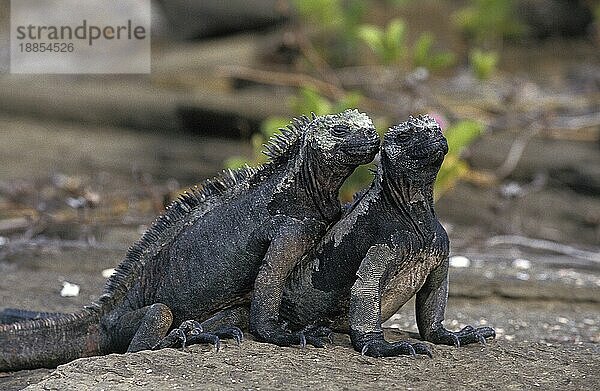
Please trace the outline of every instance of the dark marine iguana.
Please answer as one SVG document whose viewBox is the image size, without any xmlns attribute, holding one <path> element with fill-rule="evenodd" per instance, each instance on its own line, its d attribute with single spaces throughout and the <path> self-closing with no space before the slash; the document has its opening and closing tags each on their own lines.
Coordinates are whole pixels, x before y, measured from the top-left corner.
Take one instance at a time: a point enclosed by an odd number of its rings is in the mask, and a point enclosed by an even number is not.
<svg viewBox="0 0 600 391">
<path fill-rule="evenodd" d="M 340 114 L 297 119 L 265 146 L 270 161 L 257 169 L 248 167 L 226 172 L 183 195 L 170 206 L 129 250 L 113 276 L 107 282 L 103 294 L 95 303 L 74 314 L 56 314 L 43 319 L 0 325 L 0 371 L 55 366 L 80 357 L 171 346 L 200 342 L 218 342 L 218 336 L 241 337 L 231 328 L 205 334 L 199 322 L 224 309 L 251 302 L 250 328 L 257 339 L 282 345 L 303 343 L 305 337 L 300 333 L 290 333 L 278 327 L 277 318 L 285 278 L 304 252 L 315 243 L 341 214 L 337 190 L 358 165 L 370 162 L 378 150 L 379 138 L 370 119 L 356 110 L 348 110 Z"/>
<path fill-rule="evenodd" d="M 447 301 L 449 240 L 446 233 L 436 217 L 433 201 L 433 184 L 448 148 L 439 126 L 431 117 L 426 115 L 413 118 L 390 129 L 385 135 L 380 154 L 380 162 L 372 184 L 368 190 L 360 195 L 341 220 L 332 227 L 314 250 L 297 265 L 287 283 L 280 311 L 282 318 L 296 326 L 319 325 L 350 332 L 353 348 L 369 356 L 392 356 L 404 354 L 431 354 L 425 344 L 402 342 L 390 343 L 384 340 L 381 324 L 416 294 L 416 315 L 419 332 L 424 341 L 458 346 L 475 342 L 485 342 L 485 338 L 495 336 L 494 330 L 488 327 L 475 328 L 468 326 L 456 333 L 444 328 L 443 323 Z"/>
<path fill-rule="evenodd" d="M 286 323 L 290 329 L 305 329 L 306 335 L 326 335 L 329 328 L 342 332 L 349 332 L 353 346 L 359 352 L 373 357 L 422 354 L 432 355 L 425 344 L 403 342 L 389 343 L 384 339 L 381 324 L 416 294 L 416 313 L 418 329 L 423 340 L 434 343 L 459 346 L 476 342 L 485 343 L 485 338 L 496 336 L 491 327 L 474 328 L 469 325 L 456 333 L 448 330 L 442 325 L 447 302 L 449 241 L 446 233 L 436 217 L 433 202 L 433 184 L 448 148 L 438 124 L 430 116 L 418 116 L 391 128 L 386 134 L 380 152 L 380 162 L 371 187 L 358 195 L 355 201 L 313 250 L 309 251 L 295 267 L 286 284 L 280 310 L 280 320 Z M 247 312 L 244 307 L 222 312 L 220 316 L 230 322 L 242 326 Z"/>
</svg>

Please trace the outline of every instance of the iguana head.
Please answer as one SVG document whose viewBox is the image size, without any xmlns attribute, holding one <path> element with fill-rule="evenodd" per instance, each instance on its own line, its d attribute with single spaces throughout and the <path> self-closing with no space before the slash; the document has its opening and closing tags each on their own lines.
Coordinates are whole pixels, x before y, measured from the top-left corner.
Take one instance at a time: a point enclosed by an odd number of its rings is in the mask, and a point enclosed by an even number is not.
<svg viewBox="0 0 600 391">
<path fill-rule="evenodd" d="M 380 139 L 370 118 L 366 115 L 355 110 L 347 110 L 341 113 L 321 116 L 301 117 L 293 120 L 287 130 L 283 128 L 280 136 L 274 136 L 265 146 L 267 155 L 274 164 L 285 164 L 286 175 L 273 194 L 268 207 L 272 214 L 284 214 L 291 216 L 305 217 L 311 213 L 310 209 L 316 209 L 320 218 L 327 222 L 333 221 L 339 217 L 340 211 L 338 192 L 344 181 L 358 165 L 371 162 L 379 149 Z"/>
<path fill-rule="evenodd" d="M 367 115 L 356 110 L 347 110 L 341 113 L 314 117 L 308 127 L 305 138 L 305 143 L 319 156 L 320 164 L 329 165 L 357 166 L 371 162 L 378 151 L 380 140 L 372 121 Z"/>
<path fill-rule="evenodd" d="M 385 134 L 382 147 L 381 164 L 388 175 L 400 178 L 407 178 L 412 181 L 425 182 L 433 182 L 448 150 L 448 144 L 441 131 L 440 127 L 434 119 L 428 115 L 421 115 L 415 118 L 411 116 L 407 121 L 394 126 Z"/>
</svg>

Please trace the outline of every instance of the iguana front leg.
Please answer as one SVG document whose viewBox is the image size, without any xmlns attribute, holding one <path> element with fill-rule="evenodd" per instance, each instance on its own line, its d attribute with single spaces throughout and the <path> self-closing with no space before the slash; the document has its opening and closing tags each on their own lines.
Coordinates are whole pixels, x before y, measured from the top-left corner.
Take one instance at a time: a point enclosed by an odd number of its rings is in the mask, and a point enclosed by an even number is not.
<svg viewBox="0 0 600 391">
<path fill-rule="evenodd" d="M 270 245 L 264 257 L 262 265 L 255 281 L 250 310 L 249 327 L 250 331 L 259 341 L 272 343 L 281 346 L 299 345 L 303 346 L 308 343 L 316 347 L 323 347 L 324 343 L 317 337 L 307 337 L 301 332 L 291 333 L 284 329 L 279 320 L 279 310 L 282 300 L 285 282 L 294 266 L 307 251 L 311 248 L 319 234 L 319 230 L 313 226 L 300 224 L 283 226 L 278 229 L 277 233 L 271 241 Z"/>
<path fill-rule="evenodd" d="M 389 266 L 395 262 L 392 250 L 386 245 L 375 245 L 370 248 L 362 262 L 357 274 L 357 279 L 351 290 L 351 295 L 349 312 L 350 334 L 353 347 L 364 355 L 375 357 L 423 354 L 431 357 L 431 353 L 425 344 L 419 343 L 400 342 L 390 343 L 385 340 L 381 325 L 381 287 Z"/>
<path fill-rule="evenodd" d="M 421 336 L 424 340 L 437 344 L 452 345 L 459 347 L 459 346 L 478 342 L 485 345 L 485 338 L 495 337 L 495 330 L 489 327 L 483 327 L 475 328 L 468 326 L 457 332 L 453 332 L 444 328 L 443 324 L 448 294 L 448 269 L 449 263 L 447 257 L 443 263 L 431 272 L 422 288 L 418 292 L 416 298 L 416 316 L 418 328 Z"/>
</svg>

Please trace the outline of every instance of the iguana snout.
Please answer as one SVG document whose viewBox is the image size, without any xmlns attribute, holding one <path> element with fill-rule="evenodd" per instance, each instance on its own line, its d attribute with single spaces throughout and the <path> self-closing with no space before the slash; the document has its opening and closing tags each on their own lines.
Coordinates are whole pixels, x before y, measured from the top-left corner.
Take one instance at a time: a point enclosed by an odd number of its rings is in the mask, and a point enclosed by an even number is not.
<svg viewBox="0 0 600 391">
<path fill-rule="evenodd" d="M 417 179 L 434 179 L 448 150 L 448 144 L 437 122 L 427 114 L 416 117 L 412 117 L 407 121 L 393 127 L 385 134 L 383 145 L 383 154 L 389 167 L 393 167 L 393 171 L 400 175 L 407 176 Z"/>
<path fill-rule="evenodd" d="M 326 155 L 331 164 L 338 164 L 354 166 L 371 162 L 375 156 L 380 144 L 380 140 L 372 121 L 367 115 L 356 110 L 347 110 L 342 113 L 317 117 L 313 121 L 312 131 L 313 147 L 319 150 Z"/>
</svg>

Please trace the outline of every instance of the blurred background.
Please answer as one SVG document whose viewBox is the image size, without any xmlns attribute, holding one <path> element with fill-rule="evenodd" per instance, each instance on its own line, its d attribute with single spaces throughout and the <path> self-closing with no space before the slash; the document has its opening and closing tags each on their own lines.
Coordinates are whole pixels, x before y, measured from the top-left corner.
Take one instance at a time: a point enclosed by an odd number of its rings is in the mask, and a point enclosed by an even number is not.
<svg viewBox="0 0 600 391">
<path fill-rule="evenodd" d="M 600 288 L 600 2 L 595 0 L 335 0 L 157 1 L 153 2 L 152 73 L 148 75 L 8 75 L 8 0 L 0 3 L 0 149 L 0 270 L 7 276 L 0 284 L 0 297 L 7 306 L 23 305 L 18 295 L 27 296 L 27 305 L 48 310 L 76 309 L 96 294 L 104 279 L 97 270 L 113 266 L 150 221 L 183 189 L 226 168 L 262 162 L 261 145 L 294 115 L 335 112 L 356 107 L 372 116 L 380 132 L 412 115 L 428 113 L 436 117 L 449 140 L 450 150 L 436 184 L 436 209 L 451 238 L 455 282 L 450 295 L 499 295 L 586 302 L 587 322 L 579 318 L 580 331 L 567 338 L 598 342 Z M 68 279 L 82 285 L 83 297 L 66 302 L 51 295 L 57 282 Z M 371 182 L 368 166 L 355 173 L 340 195 L 344 201 Z M 560 321 L 555 338 L 563 334 Z M 43 279 L 30 272 L 44 271 Z"/>
</svg>

